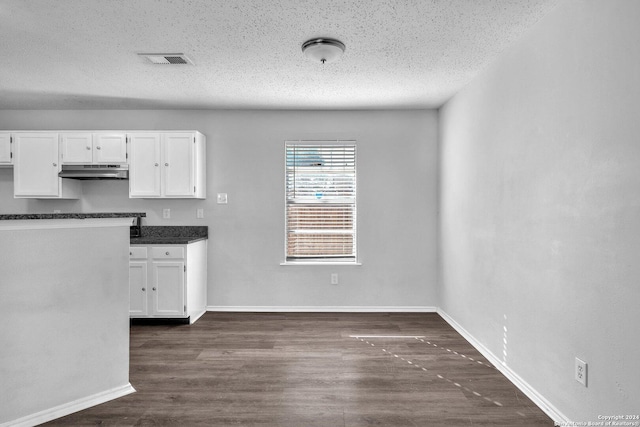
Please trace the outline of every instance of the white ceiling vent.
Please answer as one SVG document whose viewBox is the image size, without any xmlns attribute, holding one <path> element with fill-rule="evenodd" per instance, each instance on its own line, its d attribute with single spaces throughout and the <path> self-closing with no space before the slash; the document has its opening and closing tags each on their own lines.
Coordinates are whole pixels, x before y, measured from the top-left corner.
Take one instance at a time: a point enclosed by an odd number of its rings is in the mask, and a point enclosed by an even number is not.
<svg viewBox="0 0 640 427">
<path fill-rule="evenodd" d="M 168 54 L 156 53 L 150 54 L 147 53 L 143 54 L 137 54 L 144 58 L 148 61 L 153 64 L 181 65 L 193 65 L 193 62 L 185 55 L 181 53 L 172 53 Z"/>
</svg>

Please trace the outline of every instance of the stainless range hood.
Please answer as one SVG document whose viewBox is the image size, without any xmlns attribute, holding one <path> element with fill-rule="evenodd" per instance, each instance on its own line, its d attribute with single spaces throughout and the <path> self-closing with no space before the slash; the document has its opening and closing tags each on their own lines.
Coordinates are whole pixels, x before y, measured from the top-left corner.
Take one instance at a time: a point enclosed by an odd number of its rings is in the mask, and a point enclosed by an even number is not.
<svg viewBox="0 0 640 427">
<path fill-rule="evenodd" d="M 62 165 L 62 169 L 58 177 L 63 178 L 85 180 L 122 179 L 128 179 L 129 175 L 128 165 Z"/>
</svg>

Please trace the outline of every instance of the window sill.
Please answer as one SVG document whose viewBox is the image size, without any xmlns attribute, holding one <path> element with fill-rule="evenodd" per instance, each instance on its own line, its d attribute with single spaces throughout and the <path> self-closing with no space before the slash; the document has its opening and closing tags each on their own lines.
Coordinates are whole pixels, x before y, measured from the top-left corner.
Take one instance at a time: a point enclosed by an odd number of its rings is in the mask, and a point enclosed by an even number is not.
<svg viewBox="0 0 640 427">
<path fill-rule="evenodd" d="M 363 264 L 359 262 L 334 262 L 326 261 L 328 262 L 322 261 L 298 261 L 300 262 L 292 261 L 287 261 L 279 263 L 282 266 L 360 266 Z"/>
</svg>

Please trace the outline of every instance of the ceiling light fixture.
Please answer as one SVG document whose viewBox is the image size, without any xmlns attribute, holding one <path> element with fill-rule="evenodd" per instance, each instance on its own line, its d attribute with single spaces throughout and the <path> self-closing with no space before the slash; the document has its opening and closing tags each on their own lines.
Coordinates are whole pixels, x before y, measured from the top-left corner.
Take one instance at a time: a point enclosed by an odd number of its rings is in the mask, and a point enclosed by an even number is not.
<svg viewBox="0 0 640 427">
<path fill-rule="evenodd" d="M 306 41 L 302 46 L 302 50 L 305 55 L 312 60 L 323 64 L 333 62 L 341 57 L 345 50 L 345 45 L 341 42 L 335 39 L 325 38 L 317 38 Z"/>
</svg>

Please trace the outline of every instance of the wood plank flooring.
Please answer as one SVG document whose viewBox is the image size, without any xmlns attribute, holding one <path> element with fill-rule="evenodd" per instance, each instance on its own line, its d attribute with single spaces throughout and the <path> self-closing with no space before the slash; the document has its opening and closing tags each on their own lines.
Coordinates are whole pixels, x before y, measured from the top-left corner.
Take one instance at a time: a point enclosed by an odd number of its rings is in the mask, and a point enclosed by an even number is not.
<svg viewBox="0 0 640 427">
<path fill-rule="evenodd" d="M 135 426 L 370 426 L 552 426 L 553 422 L 437 314 L 291 313 L 207 313 L 193 325 L 137 325 L 131 327 L 130 381 L 138 392 L 53 421 L 45 425 L 84 426 L 92 425 Z M 421 336 L 417 337 L 393 338 L 388 336 Z M 360 336 L 382 335 L 387 337 L 353 337 Z"/>
</svg>

